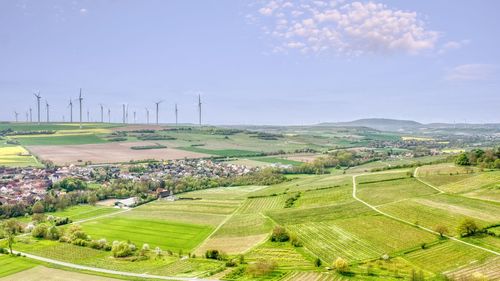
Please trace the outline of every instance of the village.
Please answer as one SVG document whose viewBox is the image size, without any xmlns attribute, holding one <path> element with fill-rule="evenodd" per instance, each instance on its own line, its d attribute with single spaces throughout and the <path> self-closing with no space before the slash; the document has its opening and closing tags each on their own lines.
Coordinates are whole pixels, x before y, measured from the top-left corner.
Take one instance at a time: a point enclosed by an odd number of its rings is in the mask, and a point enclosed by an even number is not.
<svg viewBox="0 0 500 281">
<path fill-rule="evenodd" d="M 206 160 L 190 160 L 184 159 L 164 162 L 130 165 L 98 165 L 78 166 L 72 165 L 55 168 L 34 168 L 28 167 L 24 168 L 4 167 L 0 167 L 0 205 L 9 205 L 22 203 L 27 204 L 32 204 L 37 201 L 42 200 L 51 188 L 53 184 L 68 178 L 76 178 L 88 183 L 92 183 L 97 182 L 105 184 L 114 179 L 123 179 L 135 181 L 149 180 L 157 181 L 167 177 L 174 179 L 179 179 L 184 177 L 205 178 L 216 178 L 246 175 L 256 169 L 244 166 Z M 65 191 L 55 191 L 60 193 Z"/>
</svg>

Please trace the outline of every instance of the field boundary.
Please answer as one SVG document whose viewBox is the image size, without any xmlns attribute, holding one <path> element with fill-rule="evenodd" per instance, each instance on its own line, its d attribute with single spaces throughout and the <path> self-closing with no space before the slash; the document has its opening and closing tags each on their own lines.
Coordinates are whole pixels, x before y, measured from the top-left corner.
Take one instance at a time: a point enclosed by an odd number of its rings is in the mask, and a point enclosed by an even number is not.
<svg viewBox="0 0 500 281">
<path fill-rule="evenodd" d="M 372 205 L 357 197 L 356 192 L 356 177 L 365 175 L 367 174 L 362 174 L 358 175 L 352 175 L 353 184 L 353 188 L 352 197 L 356 200 L 362 203 L 376 212 L 387 217 L 392 219 L 418 228 L 436 235 L 441 235 L 435 231 L 430 229 L 410 222 L 399 218 L 379 210 L 379 209 Z M 457 238 L 451 236 L 443 235 L 445 237 L 449 239 L 478 249 L 500 256 L 500 253 L 474 244 L 466 242 Z"/>
<path fill-rule="evenodd" d="M 418 167 L 414 170 L 413 177 L 416 179 L 420 182 L 436 190 L 440 193 L 442 194 L 445 193 L 444 191 L 440 189 L 435 186 L 423 181 L 424 180 L 422 180 L 417 176 L 418 174 L 418 169 L 421 167 Z"/>
</svg>

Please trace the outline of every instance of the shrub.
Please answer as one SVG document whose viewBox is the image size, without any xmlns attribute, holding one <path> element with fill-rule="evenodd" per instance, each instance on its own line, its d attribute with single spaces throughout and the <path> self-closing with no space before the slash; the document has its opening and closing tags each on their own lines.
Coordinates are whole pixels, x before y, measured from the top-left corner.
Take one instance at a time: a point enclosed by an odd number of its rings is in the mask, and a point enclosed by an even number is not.
<svg viewBox="0 0 500 281">
<path fill-rule="evenodd" d="M 347 262 L 347 261 L 340 257 L 338 257 L 335 261 L 333 265 L 334 269 L 338 272 L 342 274 L 343 273 L 345 273 L 349 272 L 349 266 Z"/>
<path fill-rule="evenodd" d="M 48 225 L 44 224 L 37 224 L 33 229 L 31 233 L 32 236 L 36 238 L 45 238 L 47 234 Z"/>
<path fill-rule="evenodd" d="M 213 250 L 207 250 L 205 253 L 205 257 L 208 259 L 223 260 L 227 259 L 227 256 L 223 253 L 218 250 L 211 249 Z"/>
<path fill-rule="evenodd" d="M 54 225 L 50 227 L 49 227 L 46 232 L 46 238 L 52 240 L 58 240 L 60 238 L 61 234 L 60 230 L 55 226 Z"/>
<path fill-rule="evenodd" d="M 129 243 L 125 242 L 124 241 L 115 243 L 116 241 L 113 244 L 111 251 L 113 255 L 115 258 L 119 258 L 124 257 L 131 256 L 133 252 L 131 248 Z"/>
<path fill-rule="evenodd" d="M 470 218 L 466 218 L 461 222 L 457 228 L 457 232 L 463 237 L 467 236 L 471 236 L 475 234 L 479 231 L 479 228 L 474 220 Z"/>
<path fill-rule="evenodd" d="M 262 276 L 266 275 L 270 273 L 274 270 L 276 266 L 275 262 L 267 260 L 258 260 L 258 261 L 248 266 L 247 270 L 248 274 L 249 274 L 254 277 Z"/>
<path fill-rule="evenodd" d="M 274 242 L 285 242 L 289 240 L 290 238 L 289 234 L 288 233 L 284 227 L 280 226 L 276 226 L 273 230 L 273 232 L 271 236 L 271 241 Z"/>
<path fill-rule="evenodd" d="M 89 241 L 82 239 L 78 238 L 76 239 L 72 239 L 72 242 L 70 242 L 74 245 L 85 247 L 89 246 Z"/>
<path fill-rule="evenodd" d="M 322 262 L 320 258 L 316 258 L 314 262 L 315 267 L 320 267 L 322 264 Z"/>
<path fill-rule="evenodd" d="M 237 261 L 235 259 L 231 259 L 227 261 L 226 261 L 225 265 L 227 266 L 225 267 L 233 267 L 237 266 Z"/>
<path fill-rule="evenodd" d="M 70 223 L 73 221 L 67 217 L 63 218 L 59 218 L 59 217 L 54 219 L 54 224 L 57 226 L 65 225 Z"/>
<path fill-rule="evenodd" d="M 291 245 L 293 245 L 295 247 L 302 247 L 303 245 L 301 241 L 300 241 L 295 233 L 290 233 L 289 236 L 290 241 Z"/>
</svg>

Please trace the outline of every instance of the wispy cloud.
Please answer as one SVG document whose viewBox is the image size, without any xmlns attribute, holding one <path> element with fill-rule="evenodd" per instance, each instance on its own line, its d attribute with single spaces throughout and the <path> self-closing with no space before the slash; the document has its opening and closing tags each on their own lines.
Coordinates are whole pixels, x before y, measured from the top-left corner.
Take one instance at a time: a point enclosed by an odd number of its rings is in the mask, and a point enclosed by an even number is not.
<svg viewBox="0 0 500 281">
<path fill-rule="evenodd" d="M 367 53 L 390 53 L 401 52 L 411 54 L 415 54 L 434 49 L 439 36 L 438 32 L 426 28 L 425 23 L 421 20 L 416 12 L 392 9 L 383 4 L 372 2 L 347 2 L 343 0 L 333 1 L 318 1 L 304 0 L 300 1 L 273 0 L 261 2 L 252 15 L 256 23 L 260 24 L 265 34 L 274 40 L 274 52 L 287 52 L 291 50 L 297 50 L 304 53 L 312 53 L 331 52 L 352 55 L 359 55 Z"/>
<path fill-rule="evenodd" d="M 465 65 L 460 65 L 453 68 L 447 71 L 445 78 L 450 81 L 489 81 L 494 80 L 497 76 L 498 72 L 498 68 L 496 65 L 486 64 L 463 64 Z"/>
<path fill-rule="evenodd" d="M 443 54 L 448 52 L 448 51 L 461 49 L 462 48 L 470 43 L 470 40 L 463 40 L 459 41 L 449 41 L 442 45 L 439 51 L 439 54 Z"/>
</svg>

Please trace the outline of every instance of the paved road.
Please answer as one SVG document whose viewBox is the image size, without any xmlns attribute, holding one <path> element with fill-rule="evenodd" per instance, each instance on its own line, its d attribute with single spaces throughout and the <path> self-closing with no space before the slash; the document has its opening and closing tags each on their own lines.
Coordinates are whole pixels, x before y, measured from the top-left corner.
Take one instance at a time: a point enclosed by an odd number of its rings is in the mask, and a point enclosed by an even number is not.
<svg viewBox="0 0 500 281">
<path fill-rule="evenodd" d="M 24 255 L 29 258 L 49 263 L 63 266 L 76 269 L 104 273 L 118 275 L 123 276 L 143 278 L 163 280 L 193 281 L 213 281 L 218 279 L 201 279 L 197 278 L 181 277 L 163 276 L 146 274 L 127 272 L 118 271 L 99 268 L 80 265 L 56 260 L 25 253 L 16 251 L 13 252 L 16 254 L 20 254 Z"/>
<path fill-rule="evenodd" d="M 410 222 L 399 218 L 384 212 L 380 210 L 374 206 L 357 197 L 356 192 L 356 177 L 359 176 L 365 175 L 364 173 L 359 175 L 354 175 L 352 178 L 353 189 L 352 196 L 354 199 L 362 203 L 378 213 L 395 220 L 421 229 L 434 234 L 439 235 L 437 232 L 430 229 Z M 454 237 L 445 235 L 446 238 L 475 248 L 500 256 L 500 253 L 480 246 L 463 241 Z"/>
</svg>

